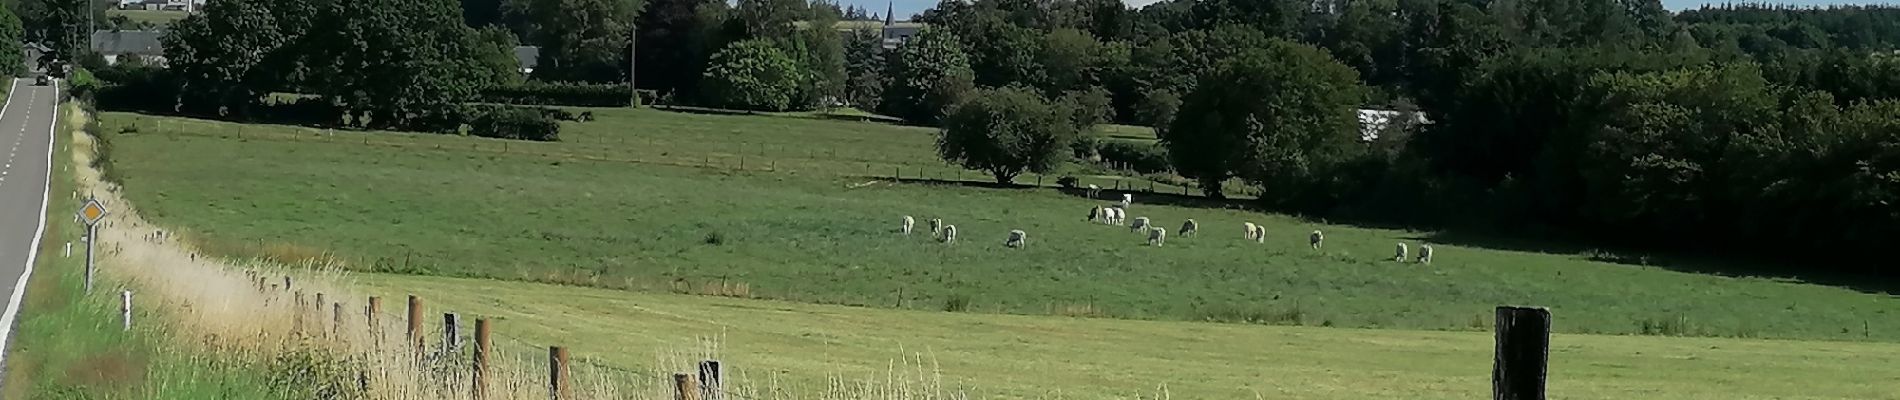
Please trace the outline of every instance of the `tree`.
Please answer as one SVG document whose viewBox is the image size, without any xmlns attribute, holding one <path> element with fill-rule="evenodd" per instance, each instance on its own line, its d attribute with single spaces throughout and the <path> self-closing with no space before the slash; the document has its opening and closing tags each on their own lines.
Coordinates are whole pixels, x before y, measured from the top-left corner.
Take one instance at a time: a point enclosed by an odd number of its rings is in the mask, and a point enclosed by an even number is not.
<svg viewBox="0 0 1900 400">
<path fill-rule="evenodd" d="M 694 93 L 712 50 L 717 48 L 716 31 L 723 16 L 724 2 L 713 0 L 648 0 L 639 20 L 635 70 L 639 80 L 638 87 L 655 91 L 689 96 Z"/>
<path fill-rule="evenodd" d="M 312 88 L 354 115 L 367 116 L 369 127 L 403 128 L 420 118 L 427 119 L 444 114 L 454 105 L 472 98 L 478 89 L 489 85 L 477 54 L 479 45 L 472 30 L 462 23 L 458 4 L 453 0 L 352 0 L 331 2 L 322 18 L 324 29 L 315 31 L 308 40 L 324 45 L 315 47 L 310 59 L 316 60 Z"/>
<path fill-rule="evenodd" d="M 841 35 L 831 27 L 837 23 L 837 17 L 830 12 L 814 9 L 814 16 L 806 21 L 808 28 L 797 31 L 792 37 L 780 41 L 783 47 L 792 50 L 806 76 L 802 83 L 798 102 L 800 106 L 829 107 L 843 98 L 847 79 L 845 48 Z"/>
<path fill-rule="evenodd" d="M 1077 130 L 1083 132 L 1091 131 L 1096 125 L 1108 123 L 1114 119 L 1115 113 L 1108 91 L 1100 87 L 1091 87 L 1086 89 L 1070 91 L 1063 94 L 1057 104 L 1065 112 L 1073 127 Z"/>
<path fill-rule="evenodd" d="M 540 79 L 550 81 L 601 82 L 624 82 L 626 78 L 626 58 L 631 26 L 642 4 L 637 0 L 530 0 L 528 11 L 533 25 L 534 34 L 530 41 L 540 46 L 540 58 L 534 74 Z"/>
<path fill-rule="evenodd" d="M 889 70 L 886 74 L 890 82 L 886 89 L 882 106 L 885 114 L 899 117 L 914 123 L 927 124 L 935 123 L 948 105 L 957 103 L 974 85 L 968 57 L 961 50 L 957 44 L 959 40 L 955 34 L 933 28 L 925 28 L 919 34 L 897 50 L 896 58 L 888 60 Z"/>
<path fill-rule="evenodd" d="M 284 71 L 260 68 L 266 59 L 275 58 L 288 42 L 271 8 L 276 3 L 268 0 L 226 0 L 209 3 L 203 12 L 175 22 L 163 41 L 169 63 L 181 81 L 181 106 L 203 112 L 215 112 L 222 115 L 234 112 L 243 115 L 286 79 L 281 78 Z"/>
<path fill-rule="evenodd" d="M 801 85 L 806 78 L 798 63 L 782 50 L 766 40 L 749 40 L 733 43 L 714 55 L 710 67 L 705 73 L 703 86 L 707 91 L 708 98 L 719 106 L 741 109 L 776 111 L 788 109 L 797 95 Z"/>
<path fill-rule="evenodd" d="M 786 39 L 794 36 L 796 29 L 793 23 L 810 18 L 810 8 L 804 0 L 738 0 L 734 8 L 736 17 L 744 25 L 745 39 Z"/>
<path fill-rule="evenodd" d="M 882 37 L 879 32 L 871 30 L 857 30 L 851 32 L 849 40 L 845 43 L 847 80 L 845 87 L 845 98 L 848 103 L 862 110 L 878 110 L 887 80 L 884 74 L 887 67 Z"/>
<path fill-rule="evenodd" d="M 1143 124 L 1154 128 L 1157 136 L 1162 139 L 1166 139 L 1168 131 L 1171 127 L 1178 111 L 1183 101 L 1178 94 L 1166 89 L 1158 89 L 1149 92 L 1142 96 L 1140 103 L 1136 110 L 1136 120 Z"/>
<path fill-rule="evenodd" d="M 1222 181 L 1235 176 L 1265 188 L 1292 195 L 1307 184 L 1319 181 L 1332 165 L 1345 158 L 1357 136 L 1357 122 L 1354 110 L 1363 92 L 1353 71 L 1315 48 L 1275 39 L 1263 49 L 1249 50 L 1219 63 L 1217 67 L 1200 78 L 1201 82 L 1185 100 L 1165 140 L 1177 171 L 1198 181 L 1209 196 L 1221 197 Z"/>
<path fill-rule="evenodd" d="M 22 73 L 25 61 L 22 46 L 25 34 L 21 21 L 10 9 L 0 8 L 0 73 L 9 76 L 17 76 Z"/>
<path fill-rule="evenodd" d="M 1101 50 L 1102 45 L 1086 32 L 1074 29 L 1057 29 L 1045 35 L 1037 59 L 1042 71 L 1040 75 L 1043 80 L 1035 84 L 1049 93 L 1062 93 L 1068 91 L 1081 89 L 1097 83 L 1095 72 L 1098 54 Z"/>
<path fill-rule="evenodd" d="M 1076 132 L 1060 108 L 1050 104 L 1035 92 L 1022 88 L 978 89 L 970 99 L 954 106 L 947 112 L 937 141 L 939 155 L 946 160 L 967 168 L 988 171 L 999 184 L 1009 184 L 1017 176 L 1027 171 L 1042 173 L 1050 171 L 1062 161 Z"/>
</svg>

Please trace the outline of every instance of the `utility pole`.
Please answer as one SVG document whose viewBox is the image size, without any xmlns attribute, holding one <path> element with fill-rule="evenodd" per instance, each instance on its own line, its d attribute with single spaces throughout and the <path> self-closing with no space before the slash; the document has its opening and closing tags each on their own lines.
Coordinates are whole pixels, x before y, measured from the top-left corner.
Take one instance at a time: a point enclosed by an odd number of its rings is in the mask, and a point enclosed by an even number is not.
<svg viewBox="0 0 1900 400">
<path fill-rule="evenodd" d="M 638 29 L 638 25 L 630 25 L 630 35 L 628 57 L 628 74 L 629 80 L 628 85 L 630 98 L 630 108 L 637 108 L 641 106 L 640 99 L 637 87 L 637 80 L 636 57 L 637 51 Z"/>
</svg>

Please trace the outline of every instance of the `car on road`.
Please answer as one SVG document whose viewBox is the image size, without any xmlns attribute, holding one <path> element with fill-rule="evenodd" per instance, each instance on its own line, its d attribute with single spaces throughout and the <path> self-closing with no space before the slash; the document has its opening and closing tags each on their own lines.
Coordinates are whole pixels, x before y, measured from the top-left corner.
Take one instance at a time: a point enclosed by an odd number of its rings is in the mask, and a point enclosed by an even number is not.
<svg viewBox="0 0 1900 400">
<path fill-rule="evenodd" d="M 40 86 L 47 86 L 51 84 L 52 80 L 50 76 L 46 75 L 40 75 L 36 78 L 35 85 Z"/>
</svg>

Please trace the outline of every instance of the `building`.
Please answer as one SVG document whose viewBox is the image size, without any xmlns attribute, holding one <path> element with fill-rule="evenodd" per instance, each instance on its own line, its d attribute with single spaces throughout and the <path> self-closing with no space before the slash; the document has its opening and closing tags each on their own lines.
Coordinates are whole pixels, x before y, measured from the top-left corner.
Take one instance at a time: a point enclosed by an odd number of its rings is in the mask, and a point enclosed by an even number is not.
<svg viewBox="0 0 1900 400">
<path fill-rule="evenodd" d="M 541 49 L 537 46 L 518 46 L 514 48 L 513 53 L 518 65 L 518 72 L 524 76 L 531 75 L 538 65 L 538 60 Z"/>
<path fill-rule="evenodd" d="M 91 47 L 93 51 L 99 54 L 110 64 L 116 64 L 126 57 L 137 57 L 149 63 L 156 65 L 165 65 L 164 51 L 161 41 L 163 31 L 151 31 L 129 30 L 116 31 L 112 30 L 98 30 L 91 35 Z"/>
<path fill-rule="evenodd" d="M 179 11 L 192 12 L 203 8 L 207 0 L 114 0 L 109 3 L 111 7 L 123 10 Z"/>
<path fill-rule="evenodd" d="M 873 21 L 840 21 L 833 25 L 833 29 L 844 35 L 849 39 L 850 35 L 866 31 L 877 31 L 883 40 L 883 47 L 887 50 L 894 49 L 907 42 L 928 25 L 922 23 L 908 22 Z M 809 24 L 801 21 L 795 24 L 800 29 L 809 29 Z"/>
</svg>

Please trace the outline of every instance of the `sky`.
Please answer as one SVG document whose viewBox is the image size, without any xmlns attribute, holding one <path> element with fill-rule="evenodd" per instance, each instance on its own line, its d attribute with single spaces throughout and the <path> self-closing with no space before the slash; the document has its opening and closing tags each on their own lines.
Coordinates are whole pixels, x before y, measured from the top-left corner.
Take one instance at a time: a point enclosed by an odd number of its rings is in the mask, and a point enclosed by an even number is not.
<svg viewBox="0 0 1900 400">
<path fill-rule="evenodd" d="M 894 7 L 900 20 L 904 19 L 936 5 L 939 0 L 839 0 L 840 5 L 855 5 L 869 9 L 880 16 L 884 14 L 887 4 Z M 1801 5 L 1860 4 L 1879 4 L 1900 5 L 1900 0 L 1781 0 L 1782 3 Z M 1671 10 L 1680 10 L 1711 3 L 1720 4 L 1724 1 L 1696 0 L 1662 0 L 1665 7 Z M 1160 0 L 1123 0 L 1128 4 L 1137 7 L 1149 4 Z"/>
</svg>

